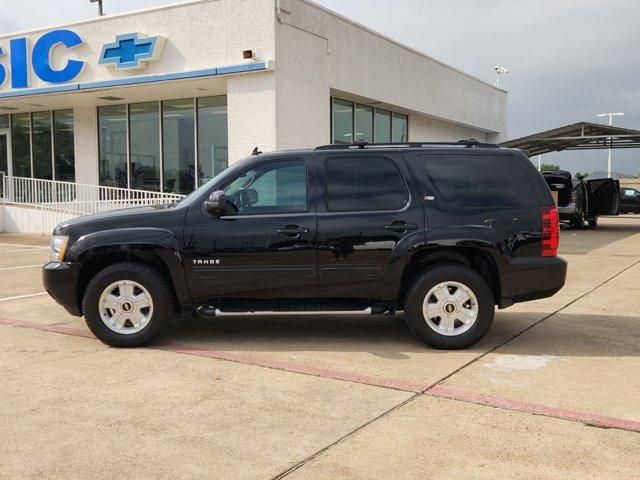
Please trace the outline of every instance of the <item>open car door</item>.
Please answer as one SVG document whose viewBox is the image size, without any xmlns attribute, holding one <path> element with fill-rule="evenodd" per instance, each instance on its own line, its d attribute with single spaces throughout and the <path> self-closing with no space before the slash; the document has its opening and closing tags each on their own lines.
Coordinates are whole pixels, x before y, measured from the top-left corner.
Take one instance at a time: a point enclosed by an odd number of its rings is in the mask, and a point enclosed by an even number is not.
<svg viewBox="0 0 640 480">
<path fill-rule="evenodd" d="M 619 181 L 608 178 L 601 179 L 586 180 L 587 190 L 589 215 L 618 215 L 620 210 L 620 194 Z"/>
</svg>

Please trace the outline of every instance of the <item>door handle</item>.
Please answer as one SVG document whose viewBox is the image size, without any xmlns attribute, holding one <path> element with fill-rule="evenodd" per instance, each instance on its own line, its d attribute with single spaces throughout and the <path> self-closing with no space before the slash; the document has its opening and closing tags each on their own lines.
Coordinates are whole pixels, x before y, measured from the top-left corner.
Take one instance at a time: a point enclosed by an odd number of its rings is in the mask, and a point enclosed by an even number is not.
<svg viewBox="0 0 640 480">
<path fill-rule="evenodd" d="M 416 224 L 411 224 L 404 222 L 400 221 L 387 225 L 385 225 L 384 228 L 395 232 L 405 232 L 410 230 L 414 230 L 418 229 Z"/>
<path fill-rule="evenodd" d="M 300 227 L 296 225 L 289 225 L 285 227 L 277 229 L 277 233 L 289 236 L 298 236 L 309 233 L 309 229 L 307 228 Z"/>
</svg>

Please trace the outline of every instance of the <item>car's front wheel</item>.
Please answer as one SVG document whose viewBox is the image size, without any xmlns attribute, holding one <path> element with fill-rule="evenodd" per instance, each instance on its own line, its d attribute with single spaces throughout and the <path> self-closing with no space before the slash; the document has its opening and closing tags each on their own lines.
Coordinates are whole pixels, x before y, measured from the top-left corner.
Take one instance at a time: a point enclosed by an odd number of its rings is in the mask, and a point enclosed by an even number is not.
<svg viewBox="0 0 640 480">
<path fill-rule="evenodd" d="M 484 278 L 472 269 L 462 265 L 448 264 L 430 268 L 417 278 L 406 297 L 405 312 L 406 320 L 413 333 L 429 346 L 442 349 L 459 349 L 473 345 L 483 337 L 491 326 L 494 316 L 494 301 L 492 291 Z"/>
<path fill-rule="evenodd" d="M 144 265 L 135 263 L 117 263 L 98 272 L 88 285 L 83 300 L 83 311 L 87 325 L 94 335 L 103 342 L 111 346 L 120 347 L 135 347 L 144 345 L 157 335 L 163 326 L 174 315 L 174 304 L 172 292 L 163 276 L 156 270 Z"/>
</svg>

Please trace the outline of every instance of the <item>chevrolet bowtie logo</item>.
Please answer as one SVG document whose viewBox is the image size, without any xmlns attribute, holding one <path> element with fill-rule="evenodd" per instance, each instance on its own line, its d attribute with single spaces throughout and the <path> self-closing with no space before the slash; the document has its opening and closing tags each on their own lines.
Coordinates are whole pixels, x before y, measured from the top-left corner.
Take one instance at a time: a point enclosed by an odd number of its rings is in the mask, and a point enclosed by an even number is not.
<svg viewBox="0 0 640 480">
<path fill-rule="evenodd" d="M 146 63 L 152 61 L 157 61 L 161 57 L 165 41 L 163 37 L 158 36 L 154 37 L 145 37 L 137 33 L 131 33 L 116 36 L 115 42 L 104 45 L 100 56 L 99 64 L 115 66 L 116 70 L 140 69 L 146 67 Z"/>
</svg>

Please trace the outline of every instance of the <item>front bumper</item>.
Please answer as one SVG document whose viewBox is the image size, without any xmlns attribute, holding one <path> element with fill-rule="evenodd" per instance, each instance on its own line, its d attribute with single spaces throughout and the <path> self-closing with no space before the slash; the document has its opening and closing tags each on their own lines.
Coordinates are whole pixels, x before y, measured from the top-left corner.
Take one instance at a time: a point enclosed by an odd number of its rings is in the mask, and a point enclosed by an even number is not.
<svg viewBox="0 0 640 480">
<path fill-rule="evenodd" d="M 82 315 L 78 297 L 78 282 L 80 270 L 80 264 L 64 262 L 50 262 L 43 267 L 42 274 L 42 279 L 44 287 L 47 292 L 55 301 L 66 309 L 71 314 L 75 316 L 80 316 Z"/>
<path fill-rule="evenodd" d="M 507 265 L 501 273 L 502 293 L 501 305 L 507 306 L 513 303 L 545 298 L 552 296 L 560 290 L 565 284 L 567 272 L 567 263 L 562 257 L 515 257 L 507 260 Z"/>
</svg>

